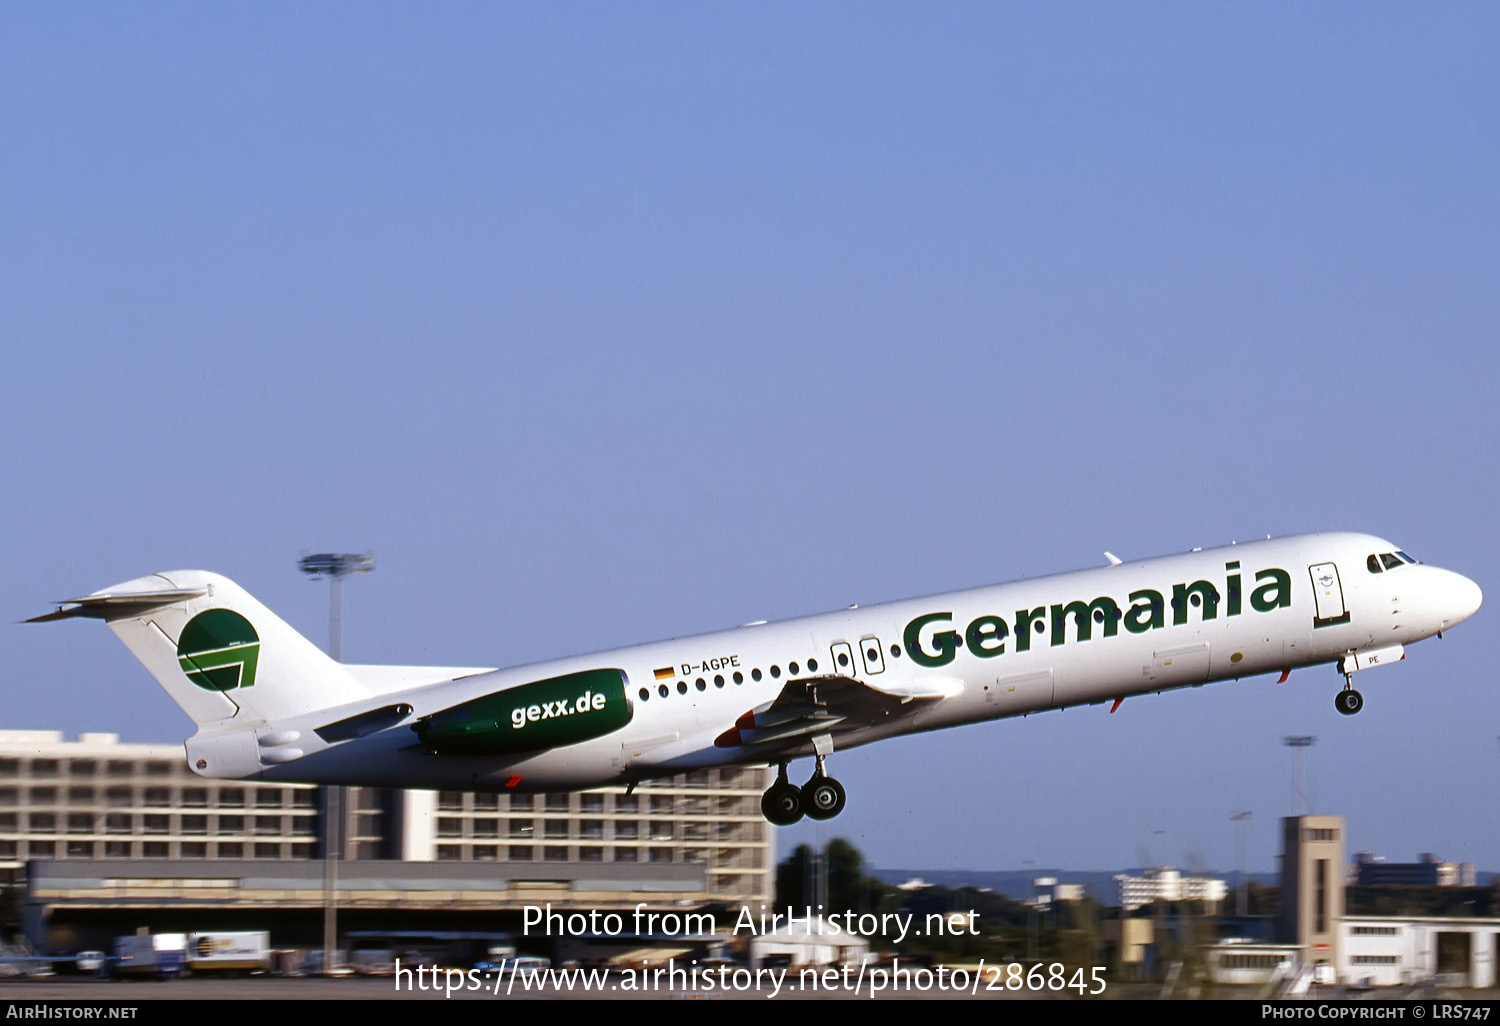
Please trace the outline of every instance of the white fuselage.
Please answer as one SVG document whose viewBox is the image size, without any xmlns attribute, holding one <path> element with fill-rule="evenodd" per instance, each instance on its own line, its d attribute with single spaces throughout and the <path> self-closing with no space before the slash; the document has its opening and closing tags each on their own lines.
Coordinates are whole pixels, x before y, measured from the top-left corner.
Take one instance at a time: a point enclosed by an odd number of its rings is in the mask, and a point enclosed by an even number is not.
<svg viewBox="0 0 1500 1026">
<path fill-rule="evenodd" d="M 1374 573 L 1369 559 L 1397 548 L 1368 534 L 1325 533 L 1248 543 L 736 629 L 486 673 L 399 691 L 334 710 L 267 725 L 263 734 L 299 735 L 300 759 L 263 769 L 263 779 L 411 787 L 540 791 L 586 788 L 735 763 L 763 764 L 814 753 L 808 738 L 791 747 L 740 742 L 731 731 L 745 713 L 774 701 L 789 681 L 846 676 L 886 695 L 915 695 L 902 714 L 835 735 L 834 748 L 849 748 L 892 736 L 1355 658 L 1344 668 L 1352 672 L 1362 653 L 1376 663 L 1400 659 L 1400 647 L 1446 630 L 1473 613 L 1481 601 L 1478 586 L 1453 572 L 1408 562 Z M 424 749 L 405 725 L 328 747 L 308 736 L 319 723 L 399 700 L 412 706 L 411 720 L 531 681 L 602 667 L 623 669 L 633 716 L 625 726 L 603 737 L 510 757 L 438 755 Z"/>
</svg>

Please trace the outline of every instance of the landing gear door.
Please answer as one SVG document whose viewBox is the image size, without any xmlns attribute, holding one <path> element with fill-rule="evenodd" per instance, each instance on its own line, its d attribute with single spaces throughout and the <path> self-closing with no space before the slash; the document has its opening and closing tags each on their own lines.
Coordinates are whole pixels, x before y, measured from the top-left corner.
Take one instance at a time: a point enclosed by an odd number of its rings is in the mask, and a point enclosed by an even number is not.
<svg viewBox="0 0 1500 1026">
<path fill-rule="evenodd" d="M 879 639 L 872 636 L 866 636 L 860 640 L 860 648 L 866 674 L 873 675 L 883 672 L 884 668 L 883 656 Z"/>
<path fill-rule="evenodd" d="M 1340 579 L 1335 563 L 1310 564 L 1309 569 L 1315 597 L 1315 607 L 1314 628 L 1350 622 L 1350 615 L 1346 608 Z"/>
</svg>

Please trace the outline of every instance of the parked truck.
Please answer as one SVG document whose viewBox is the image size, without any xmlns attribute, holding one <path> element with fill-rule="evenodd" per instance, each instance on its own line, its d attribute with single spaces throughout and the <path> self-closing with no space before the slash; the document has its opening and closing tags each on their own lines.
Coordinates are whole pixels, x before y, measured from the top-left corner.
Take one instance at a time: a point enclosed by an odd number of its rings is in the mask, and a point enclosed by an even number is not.
<svg viewBox="0 0 1500 1026">
<path fill-rule="evenodd" d="M 214 932 L 188 933 L 186 944 L 188 968 L 195 973 L 258 973 L 270 970 L 271 955 L 269 947 L 269 934 L 265 931 Z"/>
<path fill-rule="evenodd" d="M 123 977 L 154 977 L 163 979 L 180 977 L 186 974 L 187 967 L 185 947 L 187 935 L 180 933 L 167 933 L 153 934 L 143 929 L 134 934 L 116 937 L 114 967 L 116 974 Z"/>
</svg>

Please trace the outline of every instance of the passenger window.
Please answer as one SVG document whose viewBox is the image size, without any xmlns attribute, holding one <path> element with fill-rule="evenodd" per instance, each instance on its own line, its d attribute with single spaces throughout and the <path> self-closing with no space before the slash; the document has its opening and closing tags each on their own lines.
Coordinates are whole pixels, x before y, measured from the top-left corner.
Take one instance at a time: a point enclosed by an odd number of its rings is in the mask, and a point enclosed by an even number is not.
<svg viewBox="0 0 1500 1026">
<path fill-rule="evenodd" d="M 1370 573 L 1377 574 L 1382 572 L 1382 567 L 1376 554 L 1370 554 L 1367 559 L 1367 568 Z"/>
</svg>

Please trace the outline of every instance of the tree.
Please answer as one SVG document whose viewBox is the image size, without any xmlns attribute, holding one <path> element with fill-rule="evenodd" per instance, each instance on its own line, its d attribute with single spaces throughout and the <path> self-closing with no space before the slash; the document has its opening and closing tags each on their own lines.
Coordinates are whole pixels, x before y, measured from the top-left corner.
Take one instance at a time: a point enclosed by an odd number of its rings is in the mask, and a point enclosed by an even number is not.
<svg viewBox="0 0 1500 1026">
<path fill-rule="evenodd" d="M 808 905 L 824 904 L 823 912 L 878 912 L 888 891 L 886 885 L 866 872 L 863 856 L 854 845 L 842 838 L 834 838 L 822 850 L 822 867 L 827 876 L 826 898 L 815 902 L 816 884 L 813 878 L 816 869 L 815 850 L 807 844 L 798 845 L 788 857 L 778 864 L 776 878 L 776 902 L 778 906 L 791 906 L 798 909 Z"/>
</svg>

